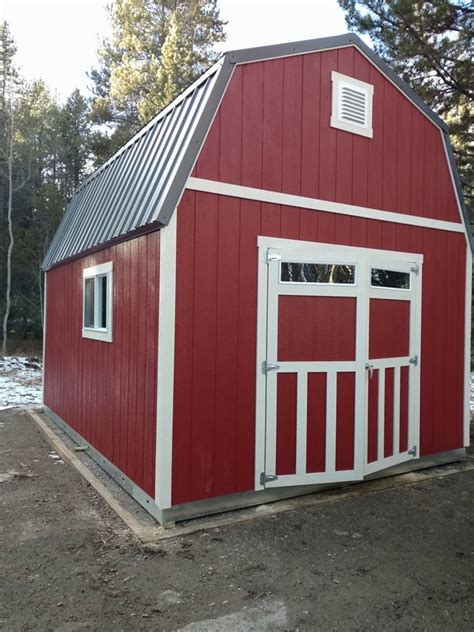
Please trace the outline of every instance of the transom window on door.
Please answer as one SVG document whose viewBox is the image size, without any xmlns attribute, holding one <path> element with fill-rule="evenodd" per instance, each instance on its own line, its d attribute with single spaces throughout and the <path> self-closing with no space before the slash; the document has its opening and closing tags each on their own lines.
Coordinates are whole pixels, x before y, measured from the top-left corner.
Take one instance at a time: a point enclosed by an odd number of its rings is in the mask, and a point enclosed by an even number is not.
<svg viewBox="0 0 474 632">
<path fill-rule="evenodd" d="M 410 289 L 410 274 L 407 272 L 396 271 L 376 268 L 371 268 L 371 287 L 379 287 L 397 289 Z"/>
<path fill-rule="evenodd" d="M 110 342 L 112 341 L 112 312 L 113 290 L 113 265 L 111 261 L 100 265 L 84 269 L 83 272 L 83 326 L 82 333 L 83 337 Z"/>
<path fill-rule="evenodd" d="M 305 283 L 328 284 L 355 284 L 355 274 L 356 266 L 352 265 L 321 263 L 281 262 L 281 275 L 280 280 L 284 283 Z"/>
</svg>

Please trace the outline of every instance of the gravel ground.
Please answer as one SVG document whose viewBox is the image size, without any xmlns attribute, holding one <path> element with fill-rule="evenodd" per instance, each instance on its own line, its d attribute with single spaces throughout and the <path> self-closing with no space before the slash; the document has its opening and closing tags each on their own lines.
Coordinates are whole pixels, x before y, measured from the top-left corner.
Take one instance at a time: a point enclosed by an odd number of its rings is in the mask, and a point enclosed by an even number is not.
<svg viewBox="0 0 474 632">
<path fill-rule="evenodd" d="M 227 631 L 268 630 L 430 630 L 472 630 L 474 606 L 471 583 L 474 558 L 474 517 L 471 504 L 474 491 L 473 472 L 464 472 L 410 486 L 350 498 L 326 505 L 306 508 L 163 541 L 153 553 L 142 546 L 72 467 L 55 457 L 27 415 L 20 411 L 0 411 L 0 595 L 0 631 L 148 630 Z"/>
</svg>

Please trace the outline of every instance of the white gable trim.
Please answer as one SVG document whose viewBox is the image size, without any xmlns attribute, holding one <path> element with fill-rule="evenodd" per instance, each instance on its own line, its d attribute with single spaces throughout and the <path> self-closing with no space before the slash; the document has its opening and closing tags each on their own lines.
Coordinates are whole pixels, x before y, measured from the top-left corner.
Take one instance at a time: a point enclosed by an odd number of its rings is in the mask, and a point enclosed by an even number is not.
<svg viewBox="0 0 474 632">
<path fill-rule="evenodd" d="M 465 228 L 464 223 L 451 222 L 418 216 L 398 213 L 365 207 L 356 206 L 290 194 L 203 179 L 190 176 L 185 187 L 191 190 L 221 195 L 302 208 L 343 215 L 383 221 L 465 234 Z"/>
</svg>

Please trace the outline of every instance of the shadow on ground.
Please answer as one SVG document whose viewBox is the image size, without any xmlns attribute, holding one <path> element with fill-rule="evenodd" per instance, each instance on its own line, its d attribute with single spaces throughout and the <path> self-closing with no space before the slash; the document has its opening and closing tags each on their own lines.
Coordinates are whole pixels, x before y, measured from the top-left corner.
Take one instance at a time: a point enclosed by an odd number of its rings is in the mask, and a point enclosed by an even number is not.
<svg viewBox="0 0 474 632">
<path fill-rule="evenodd" d="M 304 630 L 472 630 L 473 597 L 470 584 L 474 559 L 473 472 L 464 472 L 414 485 L 347 499 L 327 505 L 301 509 L 164 541 L 154 552 L 146 551 L 73 468 L 53 455 L 29 417 L 21 411 L 0 413 L 0 569 L 0 629 L 10 632 L 18 630 L 186 630 L 191 631 Z"/>
</svg>

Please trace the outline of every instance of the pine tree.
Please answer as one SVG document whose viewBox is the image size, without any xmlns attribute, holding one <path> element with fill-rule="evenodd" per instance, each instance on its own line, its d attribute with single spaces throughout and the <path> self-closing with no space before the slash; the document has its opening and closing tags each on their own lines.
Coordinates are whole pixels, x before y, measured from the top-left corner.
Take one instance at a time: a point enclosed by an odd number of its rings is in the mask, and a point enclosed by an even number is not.
<svg viewBox="0 0 474 632">
<path fill-rule="evenodd" d="M 473 80 L 472 42 L 474 10 L 472 3 L 465 0 L 433 0 L 429 2 L 418 0 L 337 0 L 346 14 L 346 21 L 350 29 L 370 36 L 376 50 L 387 62 L 449 125 L 467 204 L 473 205 Z"/>
<path fill-rule="evenodd" d="M 56 129 L 58 136 L 58 159 L 62 167 L 62 174 L 61 189 L 66 203 L 70 200 L 81 179 L 85 172 L 90 157 L 91 147 L 91 125 L 89 115 L 89 106 L 85 97 L 76 89 L 72 93 L 59 113 Z"/>
<path fill-rule="evenodd" d="M 107 136 L 97 131 L 94 138 L 94 150 L 99 163 L 164 107 L 217 59 L 215 44 L 225 39 L 224 22 L 220 19 L 217 0 L 115 0 L 110 8 L 112 37 L 104 42 L 99 52 L 99 67 L 91 71 L 90 76 L 93 83 L 93 119 L 95 123 L 108 125 L 110 132 Z"/>
</svg>

